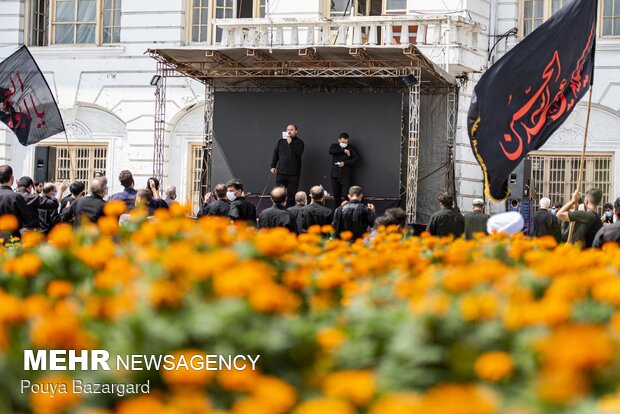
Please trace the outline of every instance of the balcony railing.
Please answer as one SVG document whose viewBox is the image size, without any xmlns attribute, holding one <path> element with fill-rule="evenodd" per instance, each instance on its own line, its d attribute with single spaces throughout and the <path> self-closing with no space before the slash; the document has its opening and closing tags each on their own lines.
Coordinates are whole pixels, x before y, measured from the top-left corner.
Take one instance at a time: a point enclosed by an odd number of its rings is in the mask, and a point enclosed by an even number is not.
<svg viewBox="0 0 620 414">
<path fill-rule="evenodd" d="M 279 47 L 343 46 L 352 48 L 366 46 L 387 47 L 415 45 L 461 47 L 473 50 L 478 50 L 478 35 L 485 30 L 480 24 L 460 16 L 435 15 L 409 16 L 364 16 L 318 20 L 286 18 L 280 20 L 262 19 L 216 19 L 214 22 L 217 35 L 213 46 L 254 48 Z"/>
</svg>

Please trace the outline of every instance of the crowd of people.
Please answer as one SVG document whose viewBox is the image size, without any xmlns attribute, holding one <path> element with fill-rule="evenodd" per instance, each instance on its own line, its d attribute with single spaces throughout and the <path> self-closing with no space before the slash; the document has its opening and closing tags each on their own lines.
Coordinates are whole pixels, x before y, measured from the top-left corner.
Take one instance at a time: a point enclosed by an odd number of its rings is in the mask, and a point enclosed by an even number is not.
<svg viewBox="0 0 620 414">
<path fill-rule="evenodd" d="M 579 190 L 575 192 L 567 203 L 552 205 L 551 200 L 545 196 L 539 200 L 539 208 L 533 216 L 528 235 L 532 237 L 552 236 L 559 243 L 567 242 L 570 236 L 571 242 L 579 243 L 585 248 L 599 248 L 607 242 L 615 242 L 620 244 L 620 198 L 616 199 L 614 204 L 609 203 L 603 204 L 603 214 L 599 217 L 598 210 L 602 200 L 602 190 L 595 188 L 587 190 L 582 200 Z M 517 211 L 490 216 L 484 213 L 485 202 L 481 199 L 473 200 L 473 211 L 464 214 L 460 213 L 454 204 L 453 199 L 448 193 L 440 193 L 437 198 L 441 209 L 433 215 L 427 227 L 427 231 L 436 236 L 445 236 L 449 235 L 471 239 L 476 232 L 489 233 L 496 231 L 506 231 L 510 233 L 522 232 L 524 225 L 524 219 Z"/>
</svg>

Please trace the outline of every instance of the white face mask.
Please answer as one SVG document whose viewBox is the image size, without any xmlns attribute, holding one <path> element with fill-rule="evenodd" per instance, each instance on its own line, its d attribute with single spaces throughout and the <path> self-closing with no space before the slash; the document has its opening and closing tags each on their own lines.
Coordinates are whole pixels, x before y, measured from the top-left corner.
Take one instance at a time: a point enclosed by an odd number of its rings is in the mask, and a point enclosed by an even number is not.
<svg viewBox="0 0 620 414">
<path fill-rule="evenodd" d="M 344 143 L 340 142 L 339 144 L 341 148 L 346 148 L 348 145 L 348 143 Z"/>
<path fill-rule="evenodd" d="M 227 199 L 232 202 L 233 201 L 237 198 L 235 192 L 228 191 L 226 194 L 227 195 Z"/>
</svg>

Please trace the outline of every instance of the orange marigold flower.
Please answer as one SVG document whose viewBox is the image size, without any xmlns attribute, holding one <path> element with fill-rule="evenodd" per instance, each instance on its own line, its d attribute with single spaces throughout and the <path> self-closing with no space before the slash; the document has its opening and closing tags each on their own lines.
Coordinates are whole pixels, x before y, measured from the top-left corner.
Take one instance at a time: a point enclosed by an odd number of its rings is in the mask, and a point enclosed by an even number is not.
<svg viewBox="0 0 620 414">
<path fill-rule="evenodd" d="M 573 403 L 582 398 L 587 392 L 589 388 L 588 382 L 584 376 L 578 372 L 568 369 L 547 369 L 542 372 L 538 379 L 537 384 L 538 393 L 542 399 L 558 404 L 568 404 Z"/>
<path fill-rule="evenodd" d="M 288 412 L 295 404 L 297 400 L 297 393 L 296 389 L 285 382 L 276 377 L 270 376 L 260 376 L 254 384 L 251 390 L 252 397 L 262 401 L 263 405 L 270 408 L 272 414 L 276 414 Z"/>
<path fill-rule="evenodd" d="M 124 214 L 127 209 L 127 206 L 124 201 L 118 200 L 111 200 L 104 205 L 104 214 L 107 216 L 113 216 L 117 218 L 121 215 Z"/>
<path fill-rule="evenodd" d="M 356 414 L 356 410 L 352 404 L 347 401 L 335 398 L 317 398 L 312 400 L 306 401 L 297 406 L 297 407 L 293 412 L 293 414 Z"/>
<path fill-rule="evenodd" d="M 272 257 L 279 257 L 294 250 L 297 245 L 297 238 L 295 234 L 290 232 L 284 228 L 276 228 L 265 231 L 257 233 L 254 241 L 257 251 L 262 255 Z"/>
<path fill-rule="evenodd" d="M 249 302 L 253 309 L 258 311 L 267 313 L 272 312 L 285 312 L 295 309 L 299 303 L 299 299 L 288 289 L 282 286 L 272 282 L 266 282 L 260 284 L 252 289 L 249 295 Z"/>
<path fill-rule="evenodd" d="M 0 216 L 0 232 L 11 232 L 17 229 L 19 225 L 18 219 L 13 215 L 7 214 Z"/>
<path fill-rule="evenodd" d="M 348 241 L 352 239 L 353 235 L 354 234 L 350 231 L 344 231 L 339 235 L 341 240 Z"/>
<path fill-rule="evenodd" d="M 332 327 L 330 328 L 325 328 L 318 332 L 316 337 L 317 341 L 322 348 L 327 351 L 332 351 L 338 348 L 345 342 L 346 338 L 345 334 L 342 330 L 337 328 Z"/>
<path fill-rule="evenodd" d="M 47 389 L 49 393 L 31 393 L 30 400 L 32 409 L 34 414 L 58 414 L 66 412 L 70 408 L 80 403 L 81 399 L 81 395 L 73 392 L 72 378 L 65 376 L 49 376 L 36 381 L 43 389 Z M 64 392 L 51 393 L 52 386 L 56 387 Z"/>
<path fill-rule="evenodd" d="M 38 255 L 31 253 L 26 253 L 21 256 L 15 259 L 12 270 L 17 275 L 25 277 L 32 277 L 37 275 L 42 265 L 42 262 Z"/>
<path fill-rule="evenodd" d="M 110 215 L 105 215 L 107 216 L 100 217 L 97 224 L 102 234 L 109 236 L 114 235 L 118 232 L 119 226 L 118 218 Z"/>
<path fill-rule="evenodd" d="M 29 249 L 34 247 L 40 244 L 44 240 L 44 236 L 42 233 L 35 231 L 28 231 L 22 235 L 21 243 L 24 248 Z"/>
<path fill-rule="evenodd" d="M 0 303 L 2 304 L 0 307 L 0 324 L 5 323 L 13 323 L 21 321 L 24 315 L 23 304 L 23 300 L 10 294 L 0 293 Z"/>
<path fill-rule="evenodd" d="M 60 223 L 53 228 L 48 235 L 48 243 L 53 246 L 57 248 L 66 248 L 70 246 L 73 240 L 73 233 L 72 228 L 69 224 L 65 223 Z"/>
<path fill-rule="evenodd" d="M 242 399 L 235 401 L 231 410 L 230 409 L 230 414 L 279 414 L 279 412 L 275 412 L 272 407 L 268 404 L 268 400 L 263 399 L 255 397 L 247 397 Z"/>
<path fill-rule="evenodd" d="M 242 370 L 223 370 L 218 372 L 217 377 L 218 382 L 222 388 L 232 391 L 240 392 L 249 391 L 258 378 L 259 373 L 247 367 Z"/>
<path fill-rule="evenodd" d="M 174 387 L 185 388 L 196 387 L 200 388 L 205 386 L 210 383 L 214 376 L 214 372 L 203 368 L 200 364 L 206 364 L 205 357 L 205 352 L 195 349 L 186 349 L 173 352 L 174 362 L 179 369 L 173 370 L 161 370 L 161 377 L 167 384 Z M 191 358 L 195 358 L 193 362 Z M 185 360 L 185 364 L 181 363 Z"/>
<path fill-rule="evenodd" d="M 326 377 L 323 383 L 322 389 L 325 395 L 332 397 L 346 399 L 359 406 L 365 406 L 371 399 L 375 392 L 375 374 L 370 371 L 364 370 L 356 371 L 351 370 L 335 372 Z"/>
<path fill-rule="evenodd" d="M 326 225 L 321 226 L 321 233 L 328 234 L 334 232 L 334 227 L 331 225 L 328 224 Z"/>
<path fill-rule="evenodd" d="M 432 388 L 420 399 L 421 407 L 420 413 L 429 414 L 495 414 L 499 404 L 497 397 L 488 389 L 469 384 L 442 384 Z"/>
<path fill-rule="evenodd" d="M 374 404 L 368 414 L 406 414 L 421 413 L 420 396 L 414 393 L 406 392 L 402 392 L 398 393 L 393 393 L 385 396 L 380 399 Z"/>
<path fill-rule="evenodd" d="M 190 214 L 191 208 L 191 204 L 183 203 L 185 204 L 182 204 L 177 202 L 171 204 L 169 210 L 170 214 L 174 217 L 182 217 Z"/>
<path fill-rule="evenodd" d="M 460 303 L 460 308 L 463 319 L 470 321 L 485 320 L 492 319 L 497 316 L 499 305 L 495 296 L 489 293 L 481 293 L 479 294 L 472 294 L 464 295 Z"/>
<path fill-rule="evenodd" d="M 475 371 L 478 377 L 486 381 L 495 382 L 502 380 L 510 376 L 514 370 L 514 362 L 512 358 L 508 353 L 502 352 L 488 352 L 478 357 L 474 364 Z"/>
<path fill-rule="evenodd" d="M 164 405 L 156 395 L 152 394 L 144 395 L 134 398 L 121 400 L 116 409 L 115 414 L 134 414 L 141 413 L 158 414 L 163 412 Z"/>
<path fill-rule="evenodd" d="M 60 298 L 65 297 L 70 295 L 73 289 L 72 285 L 70 282 L 63 280 L 52 280 L 48 285 L 47 290 L 50 297 L 55 298 Z"/>
</svg>

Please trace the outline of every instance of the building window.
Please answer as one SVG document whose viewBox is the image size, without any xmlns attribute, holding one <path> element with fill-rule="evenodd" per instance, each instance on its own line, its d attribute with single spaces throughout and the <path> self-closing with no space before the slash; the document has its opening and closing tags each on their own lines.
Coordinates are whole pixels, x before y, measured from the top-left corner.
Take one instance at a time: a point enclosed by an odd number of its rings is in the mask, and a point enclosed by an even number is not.
<svg viewBox="0 0 620 414">
<path fill-rule="evenodd" d="M 201 206 L 202 199 L 201 194 L 201 182 L 203 159 L 203 151 L 202 144 L 190 144 L 189 157 L 190 155 L 189 163 L 188 192 L 187 192 L 189 200 L 191 204 L 191 211 L 192 215 L 196 215 Z"/>
<path fill-rule="evenodd" d="M 523 37 L 527 36 L 537 28 L 545 21 L 563 7 L 572 2 L 574 0 L 522 0 L 521 5 L 521 33 Z"/>
<path fill-rule="evenodd" d="M 103 13 L 103 38 L 102 40 L 104 44 L 111 43 L 120 43 L 120 28 L 121 6 L 121 0 L 104 0 Z"/>
<path fill-rule="evenodd" d="M 620 36 L 620 0 L 603 0 L 603 16 L 602 18 L 603 22 L 602 36 Z"/>
<path fill-rule="evenodd" d="M 49 44 L 95 44 L 116 43 L 120 42 L 120 28 L 121 0 L 28 0 L 29 34 L 28 45 L 33 46 L 45 46 Z"/>
<path fill-rule="evenodd" d="M 220 28 L 216 28 L 212 21 L 214 19 L 265 17 L 267 10 L 266 0 L 190 0 L 191 8 L 191 42 L 204 42 L 211 43 L 215 40 L 217 42 L 221 41 L 222 31 Z"/>
<path fill-rule="evenodd" d="M 532 172 L 531 181 L 532 197 L 537 203 L 540 198 L 547 197 L 551 199 L 552 203 L 558 203 L 565 204 L 571 197 L 577 186 L 581 153 L 574 153 L 533 152 L 528 156 L 532 163 Z M 613 191 L 613 155 L 605 153 L 588 153 L 586 157 L 583 182 L 581 190 L 582 194 L 590 188 L 599 188 L 603 193 L 603 203 L 612 201 Z"/>
<path fill-rule="evenodd" d="M 70 144 L 68 148 L 66 143 L 50 144 L 46 146 L 56 148 L 55 181 L 69 180 L 70 182 L 77 181 L 83 181 L 88 190 L 90 182 L 94 177 L 95 172 L 100 172 L 104 175 L 107 175 L 107 158 L 108 148 L 107 144 L 90 144 L 86 145 Z M 71 159 L 73 159 L 75 171 L 75 174 L 71 175 Z"/>
<path fill-rule="evenodd" d="M 407 10 L 407 0 L 384 0 L 384 9 L 383 14 L 393 15 L 394 14 L 406 14 Z"/>
</svg>

